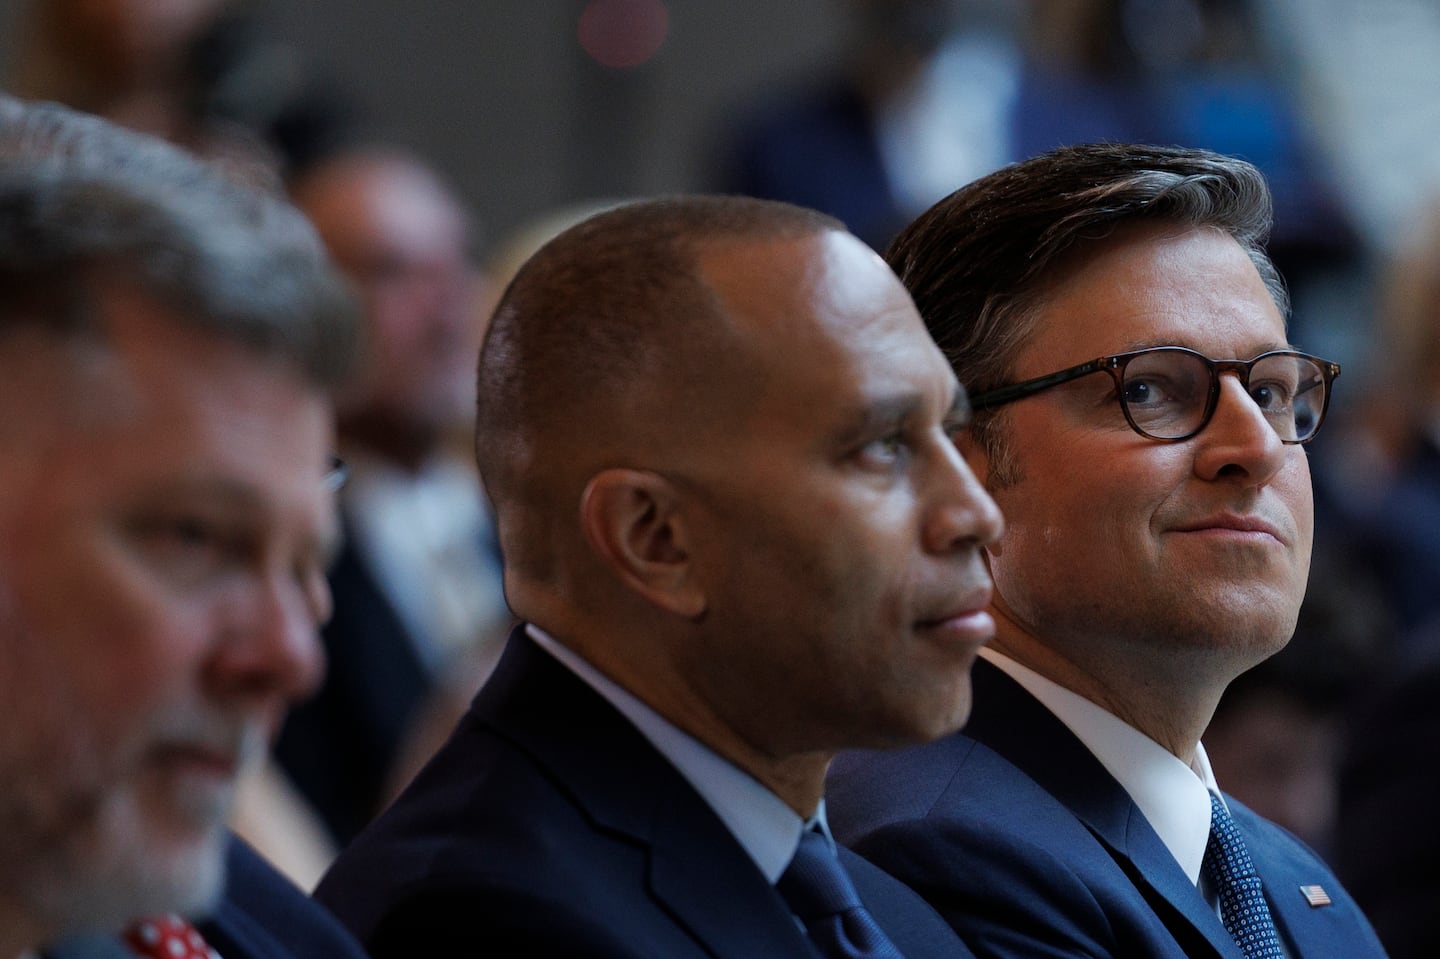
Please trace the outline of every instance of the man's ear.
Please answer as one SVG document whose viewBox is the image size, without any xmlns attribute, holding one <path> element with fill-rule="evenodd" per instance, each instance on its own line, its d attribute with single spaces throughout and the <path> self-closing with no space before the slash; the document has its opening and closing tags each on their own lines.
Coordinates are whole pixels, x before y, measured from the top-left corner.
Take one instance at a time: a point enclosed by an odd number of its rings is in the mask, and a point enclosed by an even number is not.
<svg viewBox="0 0 1440 959">
<path fill-rule="evenodd" d="M 679 511 L 680 493 L 663 476 L 647 471 L 615 468 L 603 471 L 590 479 L 582 494 L 580 506 L 581 525 L 588 543 L 623 583 L 661 609 L 686 618 L 696 618 L 705 611 L 706 600 L 691 563 L 687 528 Z"/>
</svg>

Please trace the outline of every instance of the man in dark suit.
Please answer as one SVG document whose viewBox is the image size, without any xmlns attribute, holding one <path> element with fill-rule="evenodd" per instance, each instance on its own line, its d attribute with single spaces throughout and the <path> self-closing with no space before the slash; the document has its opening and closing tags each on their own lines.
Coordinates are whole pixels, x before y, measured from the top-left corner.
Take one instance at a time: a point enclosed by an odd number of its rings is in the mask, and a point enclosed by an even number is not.
<svg viewBox="0 0 1440 959">
<path fill-rule="evenodd" d="M 998 634 L 974 672 L 974 716 L 962 735 L 896 754 L 843 756 L 831 775 L 832 813 L 840 838 L 925 895 L 984 956 L 1383 956 L 1373 931 L 1327 867 L 1297 840 L 1222 796 L 1199 740 L 1229 681 L 1281 648 L 1292 635 L 1308 575 L 1312 532 L 1312 489 L 1303 445 L 1321 425 L 1338 366 L 1294 351 L 1285 340 L 1285 290 L 1262 248 L 1271 218 L 1266 184 L 1249 164 L 1202 151 L 1106 145 L 1062 149 L 982 178 L 940 202 L 901 234 L 887 254 L 973 399 L 978 413 L 959 443 L 1006 515 L 1006 533 L 987 549 Z"/>
<path fill-rule="evenodd" d="M 821 800 L 824 771 L 836 749 L 924 741 L 958 728 L 969 709 L 968 668 L 991 628 L 980 548 L 998 535 L 1001 520 L 950 441 L 969 413 L 964 394 L 889 269 L 832 219 L 782 203 L 696 196 L 629 205 L 593 218 L 554 239 L 522 268 L 497 309 L 481 355 L 478 446 L 482 475 L 497 512 L 510 605 L 526 620 L 447 745 L 390 808 L 343 853 L 316 891 L 379 959 L 439 949 L 462 955 L 672 957 L 836 956 L 835 930 L 880 938 L 862 955 L 969 955 L 950 930 L 911 892 L 844 851 L 836 862 Z M 803 871 L 847 871 L 860 899 L 819 909 Z"/>
<path fill-rule="evenodd" d="M 228 838 L 226 820 L 240 773 L 261 756 L 287 705 L 313 688 L 323 666 L 316 630 L 326 613 L 325 558 L 334 534 L 333 495 L 327 487 L 332 427 L 326 389 L 340 373 L 354 329 L 350 306 L 304 219 L 276 199 L 221 176 L 175 148 L 69 111 L 0 98 L 0 538 L 0 782 L 0 955 L 104 956 L 134 945 L 147 950 L 201 942 L 181 918 L 215 914 L 213 932 L 227 959 L 297 956 L 358 958 L 354 941 L 264 863 Z"/>
</svg>

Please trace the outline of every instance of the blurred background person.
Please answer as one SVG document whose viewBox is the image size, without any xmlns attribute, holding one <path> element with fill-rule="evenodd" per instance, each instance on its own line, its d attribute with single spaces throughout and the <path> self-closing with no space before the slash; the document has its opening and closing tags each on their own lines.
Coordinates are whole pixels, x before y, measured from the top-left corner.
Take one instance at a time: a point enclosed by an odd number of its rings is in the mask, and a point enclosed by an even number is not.
<svg viewBox="0 0 1440 959">
<path fill-rule="evenodd" d="M 1440 954 L 1440 919 L 1434 907 L 1440 896 L 1431 868 L 1440 854 L 1440 823 L 1432 813 L 1440 799 L 1440 774 L 1428 755 L 1440 738 L 1440 476 L 1440 203 L 1421 204 L 1415 226 L 1388 266 L 1378 308 L 1378 329 L 1367 390 L 1344 425 L 1344 444 L 1332 450 L 1330 507 L 1348 523 L 1347 548 L 1371 571 L 1396 621 L 1388 645 L 1376 659 L 1373 679 L 1349 714 L 1339 781 L 1338 869 L 1371 919 L 1393 959 L 1417 959 Z"/>
<path fill-rule="evenodd" d="M 1402 634 L 1409 634 L 1440 613 L 1440 206 L 1421 207 L 1426 211 L 1387 267 L 1377 295 L 1375 334 L 1366 366 L 1369 375 L 1340 422 L 1345 440 L 1324 447 L 1321 462 L 1328 480 L 1326 504 L 1344 524 L 1347 535 L 1344 547 L 1355 552 L 1384 592 Z"/>
<path fill-rule="evenodd" d="M 357 372 L 337 393 L 339 447 L 350 473 L 340 499 L 344 544 L 329 574 L 335 612 L 323 632 L 331 670 L 318 695 L 293 712 L 277 744 L 277 758 L 341 846 L 380 809 L 399 752 L 438 679 L 509 622 L 499 581 L 499 557 L 487 506 L 473 465 L 456 455 L 450 438 L 473 423 L 475 363 L 484 326 L 478 308 L 485 300 L 484 283 L 471 261 L 468 215 L 449 187 L 418 157 L 395 148 L 377 145 L 345 149 L 303 172 L 292 183 L 291 197 L 315 225 L 336 263 L 357 290 L 364 309 L 362 352 Z"/>
<path fill-rule="evenodd" d="M 1440 741 L 1440 624 L 1432 623 L 1425 632 L 1424 641 L 1390 663 L 1381 681 L 1371 684 L 1361 705 L 1349 716 L 1348 740 L 1340 775 L 1337 869 L 1374 926 L 1392 959 L 1428 959 L 1440 954 L 1440 882 L 1434 867 L 1440 856 L 1440 821 L 1434 813 L 1440 803 L 1440 769 L 1432 760 L 1435 744 Z"/>
<path fill-rule="evenodd" d="M 253 169 L 255 177 L 279 174 L 311 162 L 344 140 L 359 113 L 347 95 L 314 74 L 295 49 L 281 42 L 261 17 L 262 5 L 251 0 L 26 0 L 18 18 L 10 89 L 26 98 L 59 102 L 180 144 L 207 159 Z"/>
<path fill-rule="evenodd" d="M 1260 169 L 1272 190 L 1276 222 L 1267 249 L 1290 288 L 1294 305 L 1291 339 L 1304 343 L 1317 322 L 1337 322 L 1333 316 L 1312 316 L 1336 309 L 1317 292 L 1333 273 L 1354 273 L 1362 252 L 1358 233 L 1338 195 L 1334 172 L 1304 121 L 1293 91 L 1280 79 L 1276 52 L 1261 29 L 1257 0 L 1030 0 L 1031 13 L 1026 34 L 1026 64 L 1013 115 L 1013 140 L 1017 160 L 1065 144 L 1112 140 L 1200 147 L 1247 160 Z"/>
<path fill-rule="evenodd" d="M 450 734 L 499 659 L 504 644 L 493 641 L 499 634 L 493 631 L 449 663 L 417 707 L 390 765 L 388 780 L 380 798 L 382 806 L 398 795 Z M 500 295 L 526 260 L 561 232 L 619 204 L 619 200 L 591 199 L 546 210 L 498 239 L 483 260 L 481 291 L 474 304 L 481 338 Z M 468 416 L 455 424 L 448 442 L 453 456 L 468 462 L 474 461 L 476 440 L 473 419 Z"/>
<path fill-rule="evenodd" d="M 1030 0 L 1022 4 L 981 0 L 849 0 L 854 39 L 841 71 L 799 92 L 763 100 L 744 118 L 728 146 L 720 185 L 740 192 L 803 203 L 840 217 L 872 244 L 882 248 L 899 228 L 953 189 L 1000 166 L 1059 146 L 1107 140 L 1200 147 L 1247 159 L 1261 169 L 1274 191 L 1277 215 L 1270 253 L 1292 284 L 1304 287 L 1315 274 L 1353 266 L 1360 242 L 1290 92 L 1276 77 L 1275 58 L 1260 31 L 1251 0 Z"/>
<path fill-rule="evenodd" d="M 760 101 L 740 120 L 732 140 L 723 147 L 718 184 L 721 189 L 805 205 L 834 215 L 878 250 L 910 220 L 953 189 L 1016 158 L 1011 127 L 1020 74 L 1019 30 L 1023 4 L 975 0 L 851 0 L 842 6 L 855 20 L 849 50 L 838 70 L 804 88 Z"/>
</svg>

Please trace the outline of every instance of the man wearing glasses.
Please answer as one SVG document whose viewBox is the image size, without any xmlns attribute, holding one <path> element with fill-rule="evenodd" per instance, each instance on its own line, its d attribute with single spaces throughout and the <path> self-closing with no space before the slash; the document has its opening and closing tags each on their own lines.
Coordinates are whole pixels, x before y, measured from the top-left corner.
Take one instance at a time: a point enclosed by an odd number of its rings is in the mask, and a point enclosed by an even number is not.
<svg viewBox="0 0 1440 959">
<path fill-rule="evenodd" d="M 986 176 L 940 202 L 899 235 L 887 255 L 971 396 L 977 415 L 959 442 L 1006 516 L 1006 532 L 988 548 L 997 634 L 974 673 L 974 713 L 963 733 L 901 753 L 845 755 L 832 770 L 828 806 L 839 837 L 927 896 L 981 956 L 1383 956 L 1372 929 L 1328 868 L 1300 842 L 1221 794 L 1199 739 L 1232 679 L 1282 648 L 1293 632 L 1309 569 L 1314 508 L 1304 445 L 1322 425 L 1338 365 L 1294 350 L 1285 337 L 1285 288 L 1262 248 L 1270 223 L 1270 194 L 1249 164 L 1198 150 L 1103 145 L 1063 149 Z"/>
</svg>

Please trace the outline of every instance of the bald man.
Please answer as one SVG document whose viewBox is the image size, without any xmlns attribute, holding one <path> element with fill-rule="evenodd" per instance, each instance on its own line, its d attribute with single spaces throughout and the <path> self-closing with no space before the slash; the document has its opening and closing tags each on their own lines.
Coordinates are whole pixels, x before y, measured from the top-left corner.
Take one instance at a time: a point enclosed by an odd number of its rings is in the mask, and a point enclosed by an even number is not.
<svg viewBox="0 0 1440 959">
<path fill-rule="evenodd" d="M 909 890 L 832 845 L 821 804 L 824 771 L 837 749 L 926 741 L 958 727 L 968 714 L 970 664 L 994 625 L 984 610 L 991 589 L 979 552 L 1000 534 L 1000 517 L 950 441 L 969 417 L 965 395 L 890 270 L 834 220 L 792 206 L 738 198 L 681 198 L 630 205 L 596 217 L 554 239 L 523 267 L 498 307 L 480 360 L 479 450 L 506 557 L 506 598 L 526 621 L 449 742 L 404 795 L 343 854 L 316 892 L 380 959 L 443 946 L 452 954 L 642 957 L 873 955 L 969 956 L 965 948 Z M 803 868 L 842 873 L 859 896 L 823 912 L 807 899 Z"/>
</svg>

